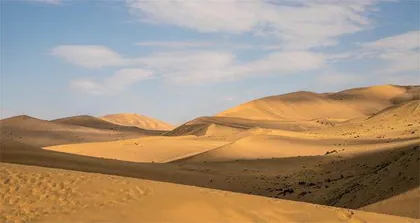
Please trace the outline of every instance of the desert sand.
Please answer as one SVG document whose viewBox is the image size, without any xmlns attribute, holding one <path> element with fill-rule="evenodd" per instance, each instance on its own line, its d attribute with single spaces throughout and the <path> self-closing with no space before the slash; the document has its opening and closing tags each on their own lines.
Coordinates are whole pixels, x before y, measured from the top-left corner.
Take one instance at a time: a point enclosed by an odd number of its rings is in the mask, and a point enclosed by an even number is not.
<svg viewBox="0 0 420 223">
<path fill-rule="evenodd" d="M 418 86 L 401 86 L 387 85 L 353 89 L 332 93 L 298 92 L 259 99 L 238 106 L 211 117 L 198 117 L 170 131 L 157 131 L 119 124 L 88 116 L 80 116 L 48 121 L 25 116 L 1 120 L 2 130 L 1 138 L 2 210 L 3 222 L 73 222 L 78 221 L 141 222 L 195 222 L 199 221 L 224 222 L 419 222 L 420 216 L 420 91 Z"/>
</svg>

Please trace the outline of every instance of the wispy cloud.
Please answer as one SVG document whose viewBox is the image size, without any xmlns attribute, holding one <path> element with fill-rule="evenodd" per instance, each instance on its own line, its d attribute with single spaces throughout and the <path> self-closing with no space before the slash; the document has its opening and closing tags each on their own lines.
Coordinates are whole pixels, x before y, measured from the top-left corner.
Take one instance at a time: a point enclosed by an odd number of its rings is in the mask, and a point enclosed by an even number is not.
<svg viewBox="0 0 420 223">
<path fill-rule="evenodd" d="M 147 41 L 145 42 L 140 42 L 136 43 L 136 45 L 141 46 L 155 47 L 170 48 L 195 48 L 210 47 L 215 46 L 215 44 L 211 42 L 201 41 Z"/>
<path fill-rule="evenodd" d="M 372 42 L 362 44 L 363 57 L 370 58 L 376 58 L 384 61 L 387 65 L 380 69 L 378 72 L 390 73 L 409 72 L 415 71 L 419 73 L 420 50 L 420 31 L 417 30 L 393 36 L 388 37 Z"/>
<path fill-rule="evenodd" d="M 301 51 L 273 52 L 259 59 L 247 62 L 239 62 L 231 51 L 203 50 L 186 50 L 162 52 L 154 53 L 148 56 L 133 58 L 125 58 L 108 48 L 103 46 L 58 46 L 51 51 L 52 54 L 61 58 L 70 63 L 83 67 L 92 69 L 113 66 L 130 66 L 149 71 L 155 75 L 163 78 L 165 82 L 181 84 L 195 84 L 239 80 L 247 77 L 254 76 L 272 74 L 284 75 L 298 72 L 318 69 L 324 67 L 329 57 L 325 55 L 308 51 Z M 84 81 L 76 84 L 95 92 L 99 92 L 102 85 L 98 86 L 89 82 Z"/>
<path fill-rule="evenodd" d="M 234 101 L 235 99 L 235 97 L 231 96 L 225 96 L 221 99 L 224 101 Z"/>
<path fill-rule="evenodd" d="M 232 81 L 243 79 L 249 77 L 262 76 L 271 74 L 276 75 L 284 75 L 296 73 L 304 71 L 320 69 L 326 65 L 327 59 L 324 55 L 305 51 L 279 52 L 270 54 L 260 59 L 248 62 L 239 62 L 231 52 L 215 51 L 202 51 L 192 52 L 174 51 L 176 52 L 158 53 L 139 60 L 145 64 L 146 68 L 163 77 L 164 81 L 177 84 L 204 84 L 208 83 Z"/>
<path fill-rule="evenodd" d="M 102 95 L 115 94 L 120 92 L 128 88 L 132 85 L 140 81 L 143 81 L 152 78 L 152 73 L 141 69 L 121 69 L 111 76 L 101 79 L 83 79 L 73 80 L 70 84 L 70 88 L 79 91 L 81 91 L 90 95 L 98 96 Z"/>
<path fill-rule="evenodd" d="M 95 69 L 102 68 L 108 66 L 126 66 L 132 64 L 133 62 L 132 60 L 122 57 L 122 56 L 106 47 L 102 46 L 88 45 L 62 45 L 54 48 L 50 50 L 50 53 L 55 56 L 59 57 L 70 63 L 83 67 L 91 69 Z"/>
<path fill-rule="evenodd" d="M 277 2 L 260 0 L 250 1 L 229 0 L 225 1 L 156 1 L 126 0 L 131 13 L 138 17 L 140 21 L 158 24 L 170 24 L 203 32 L 240 33 L 253 33 L 254 35 L 276 39 L 280 41 L 283 48 L 292 49 L 307 49 L 318 47 L 336 45 L 340 36 L 357 32 L 370 27 L 371 21 L 368 15 L 374 10 L 375 0 L 371 0 L 347 2 L 326 0 L 322 1 L 285 1 Z"/>
<path fill-rule="evenodd" d="M 170 49 L 214 49 L 245 50 L 262 50 L 266 51 L 273 50 L 279 50 L 283 48 L 281 45 L 275 44 L 267 44 L 245 43 L 225 41 L 213 41 L 215 42 L 207 41 L 145 41 L 143 42 L 139 42 L 135 44 L 142 47 L 172 48 Z"/>
</svg>

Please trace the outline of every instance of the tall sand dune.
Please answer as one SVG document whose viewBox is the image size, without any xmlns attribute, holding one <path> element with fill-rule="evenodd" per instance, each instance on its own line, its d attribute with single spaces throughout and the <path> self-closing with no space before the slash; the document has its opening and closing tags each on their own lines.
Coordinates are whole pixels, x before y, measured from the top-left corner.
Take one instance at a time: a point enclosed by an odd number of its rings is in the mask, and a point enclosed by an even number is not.
<svg viewBox="0 0 420 223">
<path fill-rule="evenodd" d="M 99 118 L 101 119 L 118 125 L 127 126 L 133 126 L 144 129 L 155 130 L 171 130 L 175 127 L 170 124 L 164 122 L 153 118 L 137 114 L 121 113 L 119 114 L 114 114 L 106 115 Z"/>
<path fill-rule="evenodd" d="M 226 117 L 237 117 L 260 120 L 308 120 L 325 118 L 344 119 L 349 119 L 359 117 L 367 117 L 387 107 L 399 102 L 418 99 L 420 93 L 417 87 L 407 87 L 388 85 L 383 86 L 378 86 L 354 89 L 333 93 L 318 94 L 311 92 L 297 92 L 281 95 L 262 98 L 251 101 L 217 114 L 217 116 Z"/>
</svg>

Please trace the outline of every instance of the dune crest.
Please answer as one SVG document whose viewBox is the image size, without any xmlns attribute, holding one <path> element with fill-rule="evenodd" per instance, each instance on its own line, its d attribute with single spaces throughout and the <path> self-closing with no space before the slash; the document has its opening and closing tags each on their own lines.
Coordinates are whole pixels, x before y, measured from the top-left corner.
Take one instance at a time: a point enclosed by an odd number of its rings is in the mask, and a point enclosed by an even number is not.
<svg viewBox="0 0 420 223">
<path fill-rule="evenodd" d="M 236 117 L 261 120 L 306 120 L 327 118 L 342 119 L 349 119 L 359 117 L 367 117 L 381 110 L 394 104 L 406 101 L 419 99 L 420 92 L 418 87 L 406 87 L 390 85 L 376 86 L 364 88 L 351 89 L 335 93 L 327 93 L 321 94 L 310 92 L 297 92 L 257 99 L 222 112 L 216 115 L 223 117 Z"/>
</svg>

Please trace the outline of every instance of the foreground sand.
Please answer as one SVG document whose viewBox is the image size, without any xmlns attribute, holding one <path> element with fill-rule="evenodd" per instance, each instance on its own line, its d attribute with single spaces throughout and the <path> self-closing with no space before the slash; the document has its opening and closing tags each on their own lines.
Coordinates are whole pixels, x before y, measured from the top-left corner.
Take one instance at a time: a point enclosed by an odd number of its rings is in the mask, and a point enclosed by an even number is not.
<svg viewBox="0 0 420 223">
<path fill-rule="evenodd" d="M 98 174 L 90 174 L 81 172 L 19 165 L 1 163 L 0 169 L 1 179 L 1 222 L 8 222 L 161 222 L 402 222 L 419 222 L 418 220 L 406 218 L 323 206 L 261 197 L 173 184 L 127 178 Z"/>
</svg>

